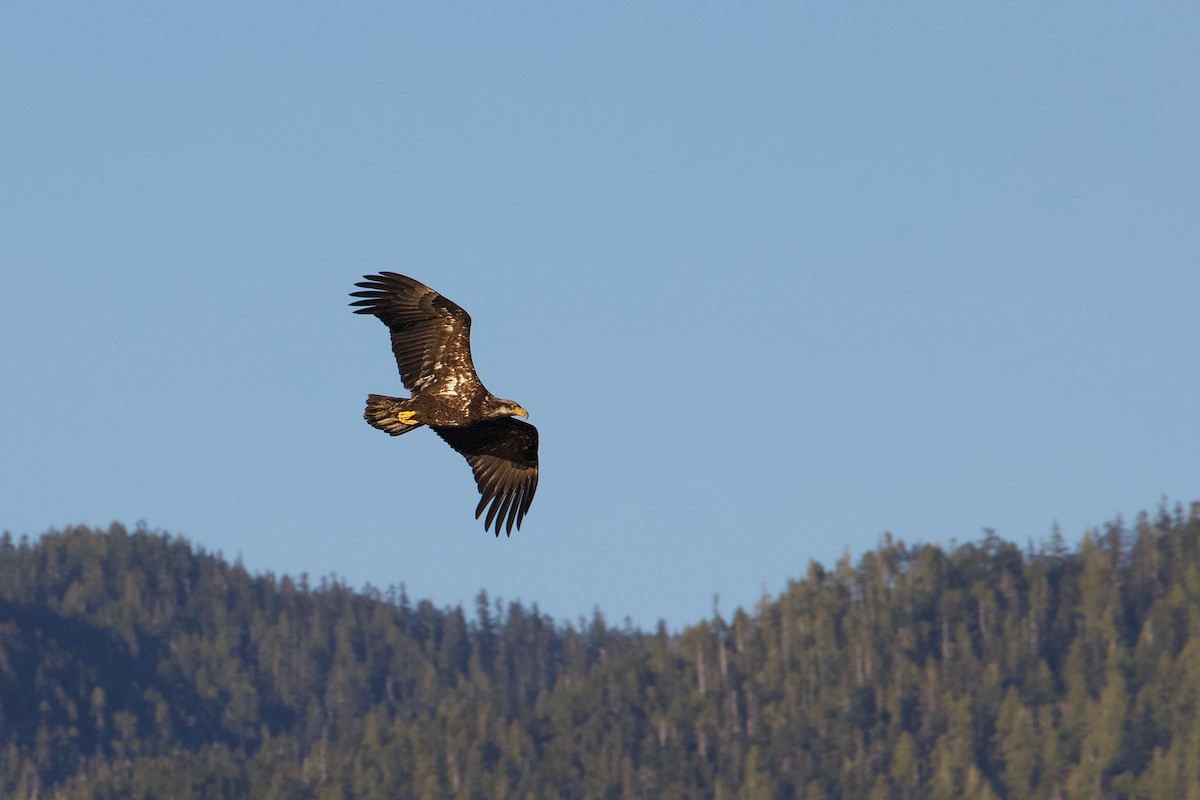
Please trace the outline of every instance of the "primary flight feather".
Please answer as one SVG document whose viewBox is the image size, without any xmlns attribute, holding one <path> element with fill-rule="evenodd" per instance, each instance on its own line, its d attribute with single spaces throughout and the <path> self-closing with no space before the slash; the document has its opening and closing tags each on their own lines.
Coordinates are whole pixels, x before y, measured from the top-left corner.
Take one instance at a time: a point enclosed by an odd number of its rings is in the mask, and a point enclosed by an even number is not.
<svg viewBox="0 0 1200 800">
<path fill-rule="evenodd" d="M 396 437 L 426 424 L 470 463 L 481 497 L 475 513 L 477 519 L 486 508 L 485 529 L 493 527 L 497 536 L 503 526 L 509 536 L 515 524 L 518 530 L 536 491 L 538 479 L 538 435 L 535 426 L 512 417 L 528 418 L 528 413 L 517 403 L 495 397 L 483 385 L 475 371 L 470 350 L 471 318 L 463 308 L 416 280 L 393 272 L 382 272 L 356 284 L 362 291 L 353 292 L 355 313 L 375 315 L 388 327 L 402 382 L 412 395 L 408 399 L 369 394 L 364 417 L 370 425 Z"/>
</svg>

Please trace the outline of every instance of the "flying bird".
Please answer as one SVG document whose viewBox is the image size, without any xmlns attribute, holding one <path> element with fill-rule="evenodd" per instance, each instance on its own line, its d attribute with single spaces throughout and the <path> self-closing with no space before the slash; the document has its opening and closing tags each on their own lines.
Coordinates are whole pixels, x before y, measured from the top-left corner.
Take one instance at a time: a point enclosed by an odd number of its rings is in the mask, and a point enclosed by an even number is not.
<svg viewBox="0 0 1200 800">
<path fill-rule="evenodd" d="M 466 310 L 413 278 L 391 272 L 382 272 L 354 285 L 363 289 L 352 293 L 356 313 L 376 315 L 388 328 L 402 383 L 412 395 L 407 399 L 369 393 L 364 417 L 370 425 L 395 437 L 427 425 L 470 463 L 481 497 L 474 516 L 478 519 L 486 507 L 485 530 L 493 526 L 497 537 L 503 525 L 509 537 L 515 524 L 518 530 L 534 496 L 538 481 L 538 435 L 536 427 L 513 417 L 528 418 L 528 412 L 517 403 L 495 397 L 484 387 L 474 368 L 470 346 L 471 319 Z"/>
</svg>

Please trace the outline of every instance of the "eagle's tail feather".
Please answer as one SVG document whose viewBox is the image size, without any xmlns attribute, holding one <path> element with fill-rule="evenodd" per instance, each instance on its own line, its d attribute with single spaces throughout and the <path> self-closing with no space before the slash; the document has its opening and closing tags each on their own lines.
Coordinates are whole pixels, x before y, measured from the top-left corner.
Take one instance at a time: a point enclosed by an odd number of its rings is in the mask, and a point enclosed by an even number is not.
<svg viewBox="0 0 1200 800">
<path fill-rule="evenodd" d="M 369 394 L 367 401 L 364 417 L 371 426 L 384 431 L 393 436 L 397 436 L 420 427 L 422 423 L 415 419 L 415 414 L 411 409 L 409 400 L 374 394 Z"/>
</svg>

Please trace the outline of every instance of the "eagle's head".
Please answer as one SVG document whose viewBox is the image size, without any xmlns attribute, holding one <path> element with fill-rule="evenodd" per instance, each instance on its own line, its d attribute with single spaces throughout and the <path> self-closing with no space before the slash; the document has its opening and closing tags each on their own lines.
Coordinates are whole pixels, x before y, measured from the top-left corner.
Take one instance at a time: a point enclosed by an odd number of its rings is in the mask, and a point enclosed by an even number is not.
<svg viewBox="0 0 1200 800">
<path fill-rule="evenodd" d="M 514 401 L 493 397 L 488 404 L 487 413 L 488 417 L 492 418 L 496 418 L 512 416 L 517 416 L 528 419 L 529 414 L 524 408 Z"/>
</svg>

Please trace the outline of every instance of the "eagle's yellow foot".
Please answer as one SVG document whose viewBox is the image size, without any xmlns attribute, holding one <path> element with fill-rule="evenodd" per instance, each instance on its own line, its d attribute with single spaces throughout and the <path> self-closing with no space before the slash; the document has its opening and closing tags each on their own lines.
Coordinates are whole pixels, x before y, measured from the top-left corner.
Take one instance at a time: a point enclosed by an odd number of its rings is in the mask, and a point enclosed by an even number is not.
<svg viewBox="0 0 1200 800">
<path fill-rule="evenodd" d="M 399 411 L 396 416 L 398 422 L 405 425 L 415 425 L 419 424 L 415 419 L 416 413 L 413 411 Z"/>
</svg>

